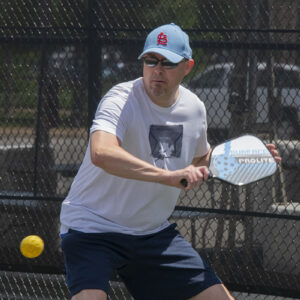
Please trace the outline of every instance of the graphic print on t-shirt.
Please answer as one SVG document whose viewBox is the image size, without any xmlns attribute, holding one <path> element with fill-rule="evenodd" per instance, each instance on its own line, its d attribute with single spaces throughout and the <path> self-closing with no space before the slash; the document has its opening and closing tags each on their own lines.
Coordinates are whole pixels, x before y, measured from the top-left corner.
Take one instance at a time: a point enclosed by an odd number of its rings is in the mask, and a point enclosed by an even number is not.
<svg viewBox="0 0 300 300">
<path fill-rule="evenodd" d="M 162 168 L 165 168 L 164 159 L 174 157 L 180 157 L 181 153 L 182 146 L 183 130 L 183 125 L 150 125 L 149 140 L 151 148 L 151 154 L 155 159 L 155 165 Z"/>
</svg>

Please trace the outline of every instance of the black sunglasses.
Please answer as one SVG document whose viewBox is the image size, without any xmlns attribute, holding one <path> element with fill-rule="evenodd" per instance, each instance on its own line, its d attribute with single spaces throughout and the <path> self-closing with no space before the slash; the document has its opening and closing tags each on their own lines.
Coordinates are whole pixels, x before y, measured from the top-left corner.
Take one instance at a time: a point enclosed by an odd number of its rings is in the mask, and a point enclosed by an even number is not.
<svg viewBox="0 0 300 300">
<path fill-rule="evenodd" d="M 186 59 L 183 60 L 178 63 L 174 63 L 166 59 L 159 59 L 152 57 L 143 57 L 143 60 L 146 65 L 150 67 L 154 67 L 158 65 L 159 61 L 160 62 L 163 68 L 169 69 L 173 69 L 177 67 L 181 62 L 186 61 Z"/>
</svg>

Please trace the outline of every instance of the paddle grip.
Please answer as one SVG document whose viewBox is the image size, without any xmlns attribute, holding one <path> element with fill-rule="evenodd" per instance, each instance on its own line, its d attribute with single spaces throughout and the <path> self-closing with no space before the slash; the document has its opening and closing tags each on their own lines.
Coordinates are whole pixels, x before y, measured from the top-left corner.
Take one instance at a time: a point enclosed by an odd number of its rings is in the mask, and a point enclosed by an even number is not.
<svg viewBox="0 0 300 300">
<path fill-rule="evenodd" d="M 188 183 L 186 179 L 183 178 L 183 180 L 182 178 L 180 182 L 181 184 L 184 188 L 187 187 Z M 208 178 L 208 180 L 214 177 L 213 176 L 210 171 Z"/>
<path fill-rule="evenodd" d="M 183 178 L 183 180 L 182 178 L 180 182 L 181 184 L 184 188 L 187 187 L 188 183 L 186 179 Z"/>
</svg>

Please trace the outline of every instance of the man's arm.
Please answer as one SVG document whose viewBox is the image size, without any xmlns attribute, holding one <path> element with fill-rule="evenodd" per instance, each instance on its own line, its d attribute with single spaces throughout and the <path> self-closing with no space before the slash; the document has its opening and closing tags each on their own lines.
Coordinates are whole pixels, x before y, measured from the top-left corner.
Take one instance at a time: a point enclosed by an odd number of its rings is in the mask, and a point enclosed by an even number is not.
<svg viewBox="0 0 300 300">
<path fill-rule="evenodd" d="M 211 148 L 210 148 L 207 154 L 201 157 L 195 157 L 192 162 L 192 166 L 193 165 L 197 167 L 201 166 L 205 166 L 208 167 L 209 162 L 210 154 L 212 150 Z"/>
<path fill-rule="evenodd" d="M 104 131 L 94 131 L 91 136 L 90 146 L 91 160 L 93 164 L 101 168 L 107 172 L 113 175 L 122 177 L 132 179 L 155 182 L 162 182 L 166 176 L 166 171 L 156 167 L 132 155 L 121 147 L 121 141 L 114 135 Z"/>
<path fill-rule="evenodd" d="M 172 171 L 161 169 L 134 156 L 121 147 L 121 143 L 115 135 L 102 131 L 96 131 L 91 134 L 90 147 L 91 160 L 94 165 L 101 168 L 107 172 L 113 175 L 126 178 L 151 182 L 155 182 L 179 188 L 183 188 L 180 182 L 183 178 L 187 179 L 189 186 L 185 189 L 189 189 L 201 183 L 208 175 L 203 170 L 204 166 L 194 166 L 193 164 L 183 169 Z"/>
</svg>

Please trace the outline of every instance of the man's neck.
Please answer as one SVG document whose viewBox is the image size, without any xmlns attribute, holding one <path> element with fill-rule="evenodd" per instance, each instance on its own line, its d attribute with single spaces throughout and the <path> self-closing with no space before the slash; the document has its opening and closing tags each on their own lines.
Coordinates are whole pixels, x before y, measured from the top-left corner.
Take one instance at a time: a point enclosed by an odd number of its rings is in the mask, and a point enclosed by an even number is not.
<svg viewBox="0 0 300 300">
<path fill-rule="evenodd" d="M 175 92 L 170 95 L 166 95 L 158 96 L 154 97 L 150 95 L 147 93 L 151 101 L 157 105 L 163 107 L 169 107 L 173 105 L 177 100 L 179 94 L 179 90 L 178 88 Z"/>
</svg>

